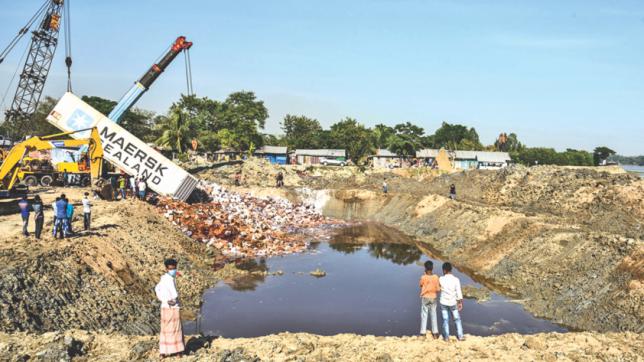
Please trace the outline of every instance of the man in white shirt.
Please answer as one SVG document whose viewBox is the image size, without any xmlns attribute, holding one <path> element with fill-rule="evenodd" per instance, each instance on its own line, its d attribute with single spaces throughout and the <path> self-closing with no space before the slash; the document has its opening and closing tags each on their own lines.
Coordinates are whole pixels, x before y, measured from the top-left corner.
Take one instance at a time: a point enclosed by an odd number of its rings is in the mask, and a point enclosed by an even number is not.
<svg viewBox="0 0 644 362">
<path fill-rule="evenodd" d="M 91 215 L 91 204 L 89 198 L 88 199 L 89 193 L 85 192 L 82 200 L 83 212 L 84 230 L 87 230 L 86 231 L 90 229 Z"/>
<path fill-rule="evenodd" d="M 141 178 L 138 183 L 138 188 L 139 196 L 138 194 L 139 199 L 144 200 L 146 195 L 147 184 L 145 180 L 146 179 Z"/>
<path fill-rule="evenodd" d="M 449 314 L 451 314 L 456 325 L 457 333 L 457 337 L 459 341 L 464 340 L 462 324 L 459 312 L 463 307 L 463 299 L 460 281 L 452 273 L 452 266 L 448 261 L 442 265 L 443 276 L 439 278 L 439 283 L 441 288 L 440 299 L 441 313 L 443 321 L 443 337 L 445 341 L 449 340 Z"/>
<path fill-rule="evenodd" d="M 173 259 L 167 259 L 164 263 L 166 271 L 155 288 L 155 292 L 161 304 L 161 313 L 160 344 L 159 342 L 160 353 L 162 357 L 182 353 L 185 349 L 180 314 L 180 308 L 178 294 L 176 287 L 177 261 Z"/>
</svg>

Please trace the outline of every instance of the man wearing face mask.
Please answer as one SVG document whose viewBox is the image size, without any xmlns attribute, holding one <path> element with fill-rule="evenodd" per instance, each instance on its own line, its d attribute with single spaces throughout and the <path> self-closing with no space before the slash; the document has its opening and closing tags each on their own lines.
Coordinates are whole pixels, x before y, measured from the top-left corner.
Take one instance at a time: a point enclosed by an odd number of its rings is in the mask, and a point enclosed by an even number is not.
<svg viewBox="0 0 644 362">
<path fill-rule="evenodd" d="M 155 290 L 157 297 L 161 302 L 161 324 L 160 341 L 159 345 L 161 357 L 182 353 L 185 349 L 180 315 L 180 308 L 178 294 L 176 287 L 177 263 L 176 259 L 166 259 L 164 263 L 167 272 L 161 277 L 160 282 L 156 285 Z"/>
</svg>

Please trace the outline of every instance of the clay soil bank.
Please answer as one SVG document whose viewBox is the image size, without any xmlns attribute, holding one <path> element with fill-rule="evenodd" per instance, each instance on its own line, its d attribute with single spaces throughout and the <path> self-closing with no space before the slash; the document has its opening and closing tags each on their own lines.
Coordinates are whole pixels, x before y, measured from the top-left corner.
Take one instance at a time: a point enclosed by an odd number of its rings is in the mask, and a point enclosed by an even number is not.
<svg viewBox="0 0 644 362">
<path fill-rule="evenodd" d="M 644 181 L 632 175 L 601 172 L 591 169 L 576 169 L 546 166 L 530 168 L 521 167 L 499 171 L 474 171 L 421 179 L 387 176 L 390 190 L 386 196 L 379 190 L 383 175 L 367 177 L 365 181 L 352 183 L 328 191 L 325 213 L 332 216 L 354 219 L 377 221 L 398 229 L 422 241 L 442 259 L 451 261 L 496 289 L 504 291 L 522 302 L 533 314 L 579 330 L 644 332 L 644 322 Z M 451 183 L 457 186 L 457 202 L 446 198 Z"/>
</svg>

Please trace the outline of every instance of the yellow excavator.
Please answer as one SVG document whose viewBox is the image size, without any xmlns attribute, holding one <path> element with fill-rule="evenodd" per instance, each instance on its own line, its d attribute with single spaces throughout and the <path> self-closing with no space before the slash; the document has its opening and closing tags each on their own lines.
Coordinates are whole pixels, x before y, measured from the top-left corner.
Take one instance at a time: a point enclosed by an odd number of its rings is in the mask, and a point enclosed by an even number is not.
<svg viewBox="0 0 644 362">
<path fill-rule="evenodd" d="M 64 171 L 72 175 L 82 173 L 85 177 L 89 176 L 83 184 L 89 185 L 91 181 L 89 177 L 94 180 L 99 179 L 102 173 L 103 149 L 97 128 L 91 128 L 71 132 L 67 132 L 46 136 L 35 136 L 17 144 L 7 153 L 0 167 L 0 179 L 2 183 L 0 193 L 7 195 L 15 188 L 17 181 L 32 187 L 39 183 L 46 186 L 52 183 L 56 177 Z M 28 152 L 48 150 L 60 148 L 78 149 L 86 145 L 88 149 L 83 158 L 77 162 L 65 164 L 55 170 L 51 167 L 47 167 L 36 159 L 28 158 Z M 72 139 L 65 137 L 71 134 L 90 130 L 90 138 Z M 87 176 L 87 168 L 90 172 Z"/>
</svg>

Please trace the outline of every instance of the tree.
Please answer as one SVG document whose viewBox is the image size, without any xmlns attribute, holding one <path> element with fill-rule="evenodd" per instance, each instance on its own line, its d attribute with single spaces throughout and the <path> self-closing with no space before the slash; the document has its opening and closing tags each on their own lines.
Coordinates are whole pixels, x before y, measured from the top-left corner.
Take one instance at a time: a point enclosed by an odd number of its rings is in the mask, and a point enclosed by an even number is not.
<svg viewBox="0 0 644 362">
<path fill-rule="evenodd" d="M 46 118 L 57 103 L 58 101 L 51 97 L 45 97 L 45 99 L 41 101 L 32 117 L 28 118 L 14 118 L 10 121 L 4 121 L 0 127 L 0 134 L 5 136 L 14 141 L 18 141 L 27 136 L 56 134 L 62 131 L 49 123 Z"/>
<path fill-rule="evenodd" d="M 356 120 L 352 118 L 347 117 L 331 126 L 330 133 L 330 138 L 331 148 L 346 149 L 347 157 L 355 163 L 362 162 L 373 149 L 371 142 L 371 132 Z"/>
<path fill-rule="evenodd" d="M 444 147 L 450 149 L 460 149 L 458 145 L 462 145 L 474 150 L 479 150 L 484 149 L 479 140 L 479 137 L 476 131 L 473 127 L 469 129 L 465 126 L 457 124 L 450 124 L 446 122 L 443 122 L 440 128 L 435 131 L 433 138 L 433 147 L 439 148 Z M 461 144 L 462 140 L 468 140 L 465 143 Z"/>
<path fill-rule="evenodd" d="M 320 124 L 316 119 L 312 119 L 304 116 L 296 116 L 287 114 L 282 122 L 282 129 L 285 133 L 285 142 L 290 149 L 296 149 L 317 148 L 321 146 L 319 143 L 319 134 L 322 130 Z"/>
<path fill-rule="evenodd" d="M 159 127 L 162 135 L 157 139 L 156 143 L 161 146 L 169 147 L 174 151 L 181 153 L 185 152 L 191 147 L 191 143 L 197 134 L 197 128 L 192 118 L 187 114 L 178 108 L 172 108 L 167 116 L 160 120 Z"/>
<path fill-rule="evenodd" d="M 514 133 L 510 133 L 509 135 L 505 133 L 501 133 L 495 142 L 494 145 L 496 151 L 509 152 L 518 151 L 524 147 L 518 140 L 518 136 Z"/>
<path fill-rule="evenodd" d="M 238 138 L 236 150 L 248 150 L 252 142 L 256 146 L 261 146 L 262 142 L 262 138 L 258 129 L 263 129 L 268 116 L 268 112 L 262 101 L 256 100 L 256 95 L 252 92 L 241 91 L 230 94 L 224 102 L 218 116 L 221 121 L 221 125 L 223 129 L 227 129 Z"/>
<path fill-rule="evenodd" d="M 612 155 L 616 154 L 616 152 L 609 148 L 604 146 L 602 146 L 594 149 L 593 155 L 594 163 L 595 165 L 599 165 L 606 160 Z"/>
<path fill-rule="evenodd" d="M 392 140 L 391 137 L 395 135 L 396 131 L 393 128 L 383 124 L 378 124 L 371 130 L 372 138 L 372 143 L 375 148 L 380 149 L 389 149 Z"/>
<path fill-rule="evenodd" d="M 154 127 L 156 119 L 153 112 L 139 109 L 130 109 L 123 114 L 119 120 L 118 124 L 135 136 L 147 142 L 151 142 L 155 139 L 151 131 Z M 80 98 L 101 113 L 107 116 L 117 104 L 118 102 L 96 96 L 84 96 Z"/>
</svg>

